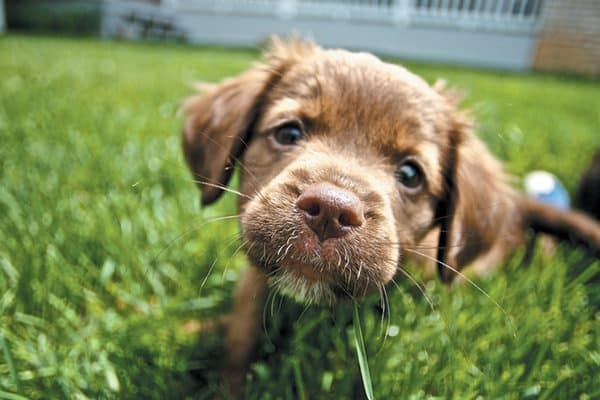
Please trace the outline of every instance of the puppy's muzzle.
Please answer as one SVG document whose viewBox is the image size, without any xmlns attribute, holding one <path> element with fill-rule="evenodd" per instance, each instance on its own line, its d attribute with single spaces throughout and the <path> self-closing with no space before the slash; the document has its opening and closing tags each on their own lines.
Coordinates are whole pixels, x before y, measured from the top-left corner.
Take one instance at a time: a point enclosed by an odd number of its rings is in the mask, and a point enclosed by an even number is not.
<svg viewBox="0 0 600 400">
<path fill-rule="evenodd" d="M 330 184 L 326 183 L 320 183 L 309 186 L 298 198 L 296 202 L 297 209 L 301 213 L 306 224 L 317 236 L 321 242 L 333 238 L 339 238 L 345 236 L 354 229 L 361 227 L 365 223 L 364 207 L 360 199 L 353 193 Z"/>
</svg>

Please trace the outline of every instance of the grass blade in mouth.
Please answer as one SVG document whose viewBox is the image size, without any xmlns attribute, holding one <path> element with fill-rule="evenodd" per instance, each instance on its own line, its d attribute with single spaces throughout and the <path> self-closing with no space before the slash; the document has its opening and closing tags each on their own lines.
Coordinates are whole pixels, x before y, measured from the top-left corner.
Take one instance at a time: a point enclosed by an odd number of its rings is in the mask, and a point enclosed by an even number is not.
<svg viewBox="0 0 600 400">
<path fill-rule="evenodd" d="M 355 346 L 358 358 L 362 381 L 366 396 L 370 400 L 374 400 L 374 397 L 371 379 L 363 336 L 361 327 L 358 307 L 358 303 L 355 299 L 353 302 L 354 309 L 353 316 L 354 338 Z"/>
</svg>

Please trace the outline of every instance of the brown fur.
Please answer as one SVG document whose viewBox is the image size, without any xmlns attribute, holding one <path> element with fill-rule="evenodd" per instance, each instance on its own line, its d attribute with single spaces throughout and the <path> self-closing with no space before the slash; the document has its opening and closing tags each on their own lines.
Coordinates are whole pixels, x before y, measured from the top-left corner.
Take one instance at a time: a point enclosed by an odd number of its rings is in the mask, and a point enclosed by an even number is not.
<svg viewBox="0 0 600 400">
<path fill-rule="evenodd" d="M 226 375 L 232 389 L 240 389 L 256 340 L 257 315 L 268 283 L 301 301 L 332 303 L 342 297 L 359 297 L 390 282 L 407 257 L 418 251 L 416 258 L 431 269 L 437 256 L 442 278 L 449 281 L 459 269 L 469 266 L 478 272 L 486 272 L 523 243 L 528 225 L 554 233 L 577 232 L 578 243 L 600 249 L 600 227 L 583 216 L 558 211 L 525 199 L 512 189 L 503 168 L 473 133 L 470 118 L 457 108 L 458 98 L 438 83 L 433 87 L 401 66 L 384 63 L 370 54 L 324 49 L 294 40 L 286 44 L 276 39 L 261 65 L 189 99 L 185 105 L 186 120 L 183 137 L 184 154 L 202 191 L 202 204 L 208 204 L 217 199 L 230 177 L 234 163 L 239 162 L 241 227 L 251 265 L 240 283 L 227 337 L 228 354 Z M 365 223 L 342 237 L 320 241 L 303 220 L 295 201 L 309 186 L 324 182 L 357 195 L 364 209 Z M 395 168 L 408 158 L 423 171 L 424 183 L 416 190 L 410 190 L 395 179 Z M 297 145 L 283 146 L 273 139 L 273 132 L 291 120 L 302 128 L 304 135 Z M 440 246 L 438 252 L 422 250 Z"/>
<path fill-rule="evenodd" d="M 589 167 L 583 175 L 576 194 L 575 200 L 575 204 L 578 208 L 597 219 L 600 220 L 600 148 L 596 153 Z"/>
</svg>

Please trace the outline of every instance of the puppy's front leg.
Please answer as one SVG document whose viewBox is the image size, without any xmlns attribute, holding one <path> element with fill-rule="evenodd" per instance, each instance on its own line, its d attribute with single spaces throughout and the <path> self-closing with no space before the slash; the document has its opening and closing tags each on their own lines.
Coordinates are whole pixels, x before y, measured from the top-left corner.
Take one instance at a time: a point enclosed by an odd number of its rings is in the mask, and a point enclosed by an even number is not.
<svg viewBox="0 0 600 400">
<path fill-rule="evenodd" d="M 224 369 L 224 378 L 229 392 L 236 398 L 241 398 L 244 391 L 244 381 L 255 351 L 259 329 L 260 314 L 264 305 L 267 284 L 265 275 L 253 266 L 249 266 L 243 273 L 235 291 L 233 312 L 228 317 L 226 324 L 226 357 Z"/>
</svg>

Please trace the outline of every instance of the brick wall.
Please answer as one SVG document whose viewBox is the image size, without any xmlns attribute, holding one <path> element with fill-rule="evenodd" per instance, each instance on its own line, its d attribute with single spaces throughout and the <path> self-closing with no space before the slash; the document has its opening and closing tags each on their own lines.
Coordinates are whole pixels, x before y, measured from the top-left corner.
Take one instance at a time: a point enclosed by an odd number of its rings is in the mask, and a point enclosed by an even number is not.
<svg viewBox="0 0 600 400">
<path fill-rule="evenodd" d="M 535 52 L 533 64 L 535 69 L 541 70 L 570 72 L 600 77 L 600 0 L 546 0 L 542 11 L 537 48 Z"/>
</svg>

